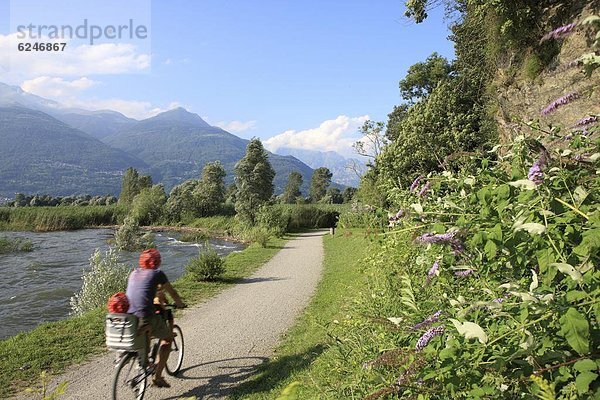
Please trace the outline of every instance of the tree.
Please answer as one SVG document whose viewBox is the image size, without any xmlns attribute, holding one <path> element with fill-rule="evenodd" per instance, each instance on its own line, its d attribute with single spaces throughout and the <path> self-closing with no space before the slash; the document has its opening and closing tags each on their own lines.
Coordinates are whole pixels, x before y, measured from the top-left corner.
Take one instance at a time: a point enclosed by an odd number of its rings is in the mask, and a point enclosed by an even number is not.
<svg viewBox="0 0 600 400">
<path fill-rule="evenodd" d="M 386 138 L 390 141 L 396 140 L 399 134 L 401 123 L 407 115 L 410 108 L 410 104 L 400 104 L 402 105 L 395 106 L 392 112 L 388 116 L 388 121 L 385 134 Z"/>
<path fill-rule="evenodd" d="M 354 143 L 353 147 L 356 153 L 362 156 L 374 159 L 380 154 L 387 143 L 384 133 L 385 124 L 382 122 L 378 122 L 367 120 L 359 130 L 363 137 L 362 139 Z"/>
<path fill-rule="evenodd" d="M 195 216 L 198 212 L 199 207 L 197 200 L 194 195 L 196 188 L 200 185 L 200 180 L 187 180 L 179 185 L 175 186 L 171 191 L 165 207 L 167 216 L 171 222 L 179 222 L 186 214 Z"/>
<path fill-rule="evenodd" d="M 225 187 L 224 180 L 226 173 L 223 167 L 219 161 L 212 163 L 207 163 L 203 168 L 201 181 L 194 192 L 194 196 L 197 200 L 200 213 L 203 216 L 207 216 L 217 214 L 225 200 Z"/>
<path fill-rule="evenodd" d="M 423 62 L 419 62 L 409 67 L 406 77 L 400 81 L 399 85 L 401 97 L 413 104 L 428 96 L 437 85 L 451 76 L 452 68 L 447 59 L 434 52 Z"/>
<path fill-rule="evenodd" d="M 237 189 L 236 204 L 235 209 L 242 220 L 252 225 L 255 225 L 256 215 L 259 207 L 270 199 L 273 194 L 274 190 L 273 180 L 275 176 L 275 172 L 268 159 L 268 154 L 265 150 L 261 142 L 258 138 L 253 138 L 247 146 L 245 156 L 235 165 L 235 177 Z"/>
<path fill-rule="evenodd" d="M 351 187 L 346 187 L 343 192 L 342 195 L 343 203 L 350 203 L 355 195 L 357 191 L 357 188 Z"/>
<path fill-rule="evenodd" d="M 312 202 L 316 203 L 323 198 L 326 194 L 327 189 L 331 183 L 332 174 L 328 168 L 324 167 L 320 167 L 315 170 L 312 176 L 311 183 L 309 191 Z"/>
<path fill-rule="evenodd" d="M 119 198 L 119 203 L 124 204 L 131 204 L 136 195 L 139 194 L 142 189 L 152 187 L 152 180 L 150 176 L 139 176 L 138 172 L 135 168 L 129 167 L 125 172 L 123 176 L 122 181 L 121 192 Z"/>
<path fill-rule="evenodd" d="M 163 207 L 167 200 L 163 185 L 158 184 L 151 187 L 142 189 L 138 195 L 133 199 L 131 213 L 134 219 L 141 225 L 149 225 L 158 221 L 162 217 L 164 209 Z"/>
<path fill-rule="evenodd" d="M 286 204 L 295 204 L 297 199 L 301 194 L 300 187 L 302 186 L 303 180 L 302 175 L 298 172 L 293 172 L 289 173 L 288 180 L 286 186 L 282 195 L 282 202 Z"/>
<path fill-rule="evenodd" d="M 321 203 L 332 204 L 342 204 L 343 200 L 342 194 L 339 188 L 331 187 L 327 189 L 326 194 L 320 201 Z"/>
</svg>

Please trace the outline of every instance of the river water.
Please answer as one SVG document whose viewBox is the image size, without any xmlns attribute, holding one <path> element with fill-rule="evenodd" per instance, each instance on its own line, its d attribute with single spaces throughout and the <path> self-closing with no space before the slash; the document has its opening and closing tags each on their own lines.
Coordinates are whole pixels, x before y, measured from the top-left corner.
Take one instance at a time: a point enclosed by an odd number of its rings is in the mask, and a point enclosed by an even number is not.
<svg viewBox="0 0 600 400">
<path fill-rule="evenodd" d="M 41 322 L 61 320 L 68 317 L 70 310 L 70 297 L 82 287 L 82 272 L 89 267 L 89 259 L 95 249 L 108 250 L 109 246 L 107 240 L 112 239 L 115 231 L 107 229 L 88 229 L 84 230 L 41 233 L 29 232 L 0 232 L 0 236 L 28 239 L 33 243 L 33 251 L 12 253 L 0 255 L 0 339 L 14 335 L 19 332 L 33 329 Z M 185 243 L 178 240 L 179 234 L 172 232 L 155 233 L 154 243 L 161 252 L 162 258 L 161 268 L 172 281 L 180 277 L 189 258 L 196 256 L 205 244 Z M 211 239 L 209 243 L 221 256 L 244 249 L 242 244 L 215 239 Z M 131 253 L 123 252 L 121 257 L 123 262 L 136 267 L 139 253 Z"/>
</svg>

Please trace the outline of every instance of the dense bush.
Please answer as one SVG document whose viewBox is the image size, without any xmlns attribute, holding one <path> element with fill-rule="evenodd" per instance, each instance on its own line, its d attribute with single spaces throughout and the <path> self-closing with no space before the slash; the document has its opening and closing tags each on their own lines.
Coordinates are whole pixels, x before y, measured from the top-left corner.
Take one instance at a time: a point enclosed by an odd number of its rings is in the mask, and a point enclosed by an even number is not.
<svg viewBox="0 0 600 400">
<path fill-rule="evenodd" d="M 119 250 L 132 251 L 130 252 L 141 251 L 154 247 L 153 240 L 153 234 L 149 232 L 142 232 L 136 219 L 132 217 L 127 217 L 122 225 L 115 233 L 115 242 L 116 246 Z"/>
<path fill-rule="evenodd" d="M 272 231 L 268 227 L 262 226 L 254 226 L 244 230 L 241 236 L 246 240 L 250 242 L 259 244 L 261 247 L 266 248 L 268 245 L 269 238 L 273 235 Z"/>
<path fill-rule="evenodd" d="M 72 314 L 79 315 L 96 308 L 105 306 L 109 297 L 115 293 L 125 290 L 128 276 L 132 269 L 130 266 L 119 264 L 117 251 L 111 249 L 103 254 L 97 249 L 90 259 L 90 269 L 84 271 L 82 278 L 83 282 L 81 290 L 74 295 L 70 300 Z"/>
<path fill-rule="evenodd" d="M 336 226 L 339 214 L 348 207 L 344 205 L 327 205 L 297 204 L 295 205 L 276 205 L 270 206 L 274 209 L 279 209 L 284 216 L 289 220 L 288 227 L 288 231 L 296 231 L 304 229 L 329 228 Z"/>
<path fill-rule="evenodd" d="M 162 218 L 164 211 L 164 206 L 167 200 L 167 198 L 162 185 L 155 185 L 150 188 L 144 188 L 133 199 L 130 215 L 141 225 L 150 225 L 157 222 Z"/>
<path fill-rule="evenodd" d="M 0 254 L 4 254 L 12 252 L 25 252 L 32 251 L 33 247 L 31 240 L 18 238 L 16 239 L 12 239 L 4 236 L 0 236 Z"/>
<path fill-rule="evenodd" d="M 599 390 L 598 368 L 600 341 L 600 272 L 595 267 L 600 261 L 600 181 L 594 176 L 600 161 L 600 147 L 584 136 L 578 136 L 570 142 L 570 149 L 548 153 L 536 141 L 521 137 L 506 155 L 497 160 L 490 156 L 478 159 L 478 172 L 432 174 L 412 191 L 395 189 L 390 196 L 399 211 L 390 221 L 397 233 L 382 237 L 379 248 L 366 262 L 365 271 L 371 278 L 371 288 L 358 302 L 353 319 L 343 322 L 339 346 L 340 355 L 348 351 L 368 368 L 353 372 L 352 386 L 356 387 L 381 376 L 389 383 L 370 390 L 372 399 L 394 394 L 401 397 L 442 398 L 533 398 L 543 385 L 564 399 L 592 397 Z M 358 350 L 349 350 L 347 342 Z"/>
<path fill-rule="evenodd" d="M 199 253 L 198 257 L 190 259 L 185 268 L 187 273 L 191 275 L 194 280 L 199 281 L 205 281 L 214 280 L 220 277 L 225 271 L 225 264 L 223 259 L 218 255 L 216 251 L 207 244 L 207 249 L 203 252 Z"/>
<path fill-rule="evenodd" d="M 278 237 L 282 237 L 288 231 L 291 217 L 287 208 L 268 206 L 262 206 L 257 213 L 256 218 L 258 226 L 266 228 L 269 231 L 274 235 Z"/>
</svg>

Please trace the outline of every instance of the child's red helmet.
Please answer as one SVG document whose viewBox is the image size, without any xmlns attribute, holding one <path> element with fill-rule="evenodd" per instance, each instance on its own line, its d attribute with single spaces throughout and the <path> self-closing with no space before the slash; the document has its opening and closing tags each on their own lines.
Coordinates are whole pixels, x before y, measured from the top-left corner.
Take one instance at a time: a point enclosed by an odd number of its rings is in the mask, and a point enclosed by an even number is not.
<svg viewBox="0 0 600 400">
<path fill-rule="evenodd" d="M 146 250 L 141 253 L 139 260 L 139 267 L 147 269 L 155 269 L 159 267 L 161 263 L 161 257 L 160 253 L 157 249 L 153 248 L 152 249 Z"/>
<path fill-rule="evenodd" d="M 107 306 L 109 313 L 127 313 L 129 308 L 129 302 L 126 294 L 122 292 L 118 292 L 110 297 Z"/>
</svg>

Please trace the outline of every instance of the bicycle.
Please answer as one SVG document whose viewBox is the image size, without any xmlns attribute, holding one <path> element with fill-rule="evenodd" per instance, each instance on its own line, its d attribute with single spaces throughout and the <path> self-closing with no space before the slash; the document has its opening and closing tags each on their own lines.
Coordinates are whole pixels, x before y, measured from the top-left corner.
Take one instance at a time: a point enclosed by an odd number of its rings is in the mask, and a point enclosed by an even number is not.
<svg viewBox="0 0 600 400">
<path fill-rule="evenodd" d="M 138 318 L 131 314 L 108 314 L 106 318 L 106 339 L 107 347 L 118 352 L 112 387 L 112 396 L 113 400 L 131 399 L 142 400 L 147 387 L 147 377 L 154 373 L 154 365 L 160 344 L 160 339 L 156 338 L 149 339 L 149 327 L 138 327 Z M 173 338 L 170 355 L 165 368 L 168 375 L 175 376 L 180 370 L 183 362 L 184 352 L 184 342 L 182 330 L 178 325 L 173 325 Z M 176 305 L 165 305 L 167 309 L 175 309 Z M 144 349 L 149 349 L 148 354 Z"/>
</svg>

